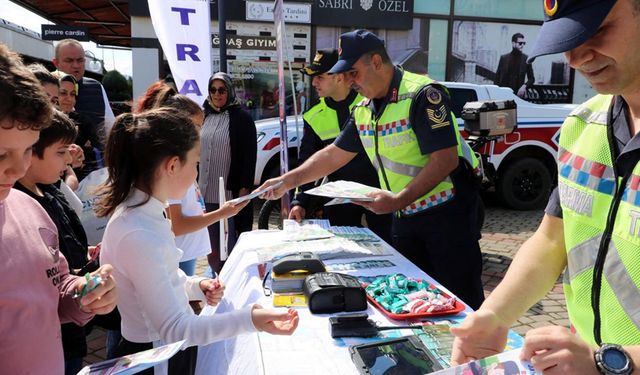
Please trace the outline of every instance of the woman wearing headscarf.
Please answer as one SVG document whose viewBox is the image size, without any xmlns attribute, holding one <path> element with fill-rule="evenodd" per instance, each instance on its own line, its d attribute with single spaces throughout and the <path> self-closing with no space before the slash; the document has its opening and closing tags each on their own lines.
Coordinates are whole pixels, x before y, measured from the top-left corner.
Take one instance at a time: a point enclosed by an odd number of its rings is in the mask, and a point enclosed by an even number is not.
<svg viewBox="0 0 640 375">
<path fill-rule="evenodd" d="M 229 75 L 219 71 L 211 77 L 208 84 L 209 94 L 204 104 L 205 119 L 201 134 L 201 152 L 199 176 L 198 182 L 204 199 L 207 213 L 219 209 L 219 177 L 223 176 L 225 183 L 225 199 L 227 200 L 250 193 L 253 188 L 256 161 L 257 145 L 255 124 L 250 115 L 241 108 Z M 228 219 L 229 225 L 228 250 L 232 250 L 238 234 L 252 229 L 253 218 L 253 207 L 251 203 L 234 217 Z M 210 266 L 214 272 L 219 272 L 222 267 L 220 256 L 219 222 L 208 227 L 212 250 L 208 258 Z"/>
</svg>

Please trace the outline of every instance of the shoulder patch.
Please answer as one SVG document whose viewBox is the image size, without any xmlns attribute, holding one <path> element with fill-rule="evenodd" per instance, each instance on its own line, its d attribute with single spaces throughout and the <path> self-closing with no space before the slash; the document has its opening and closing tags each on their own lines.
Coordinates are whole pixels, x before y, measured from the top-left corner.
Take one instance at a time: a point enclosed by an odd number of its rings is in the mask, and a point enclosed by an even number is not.
<svg viewBox="0 0 640 375">
<path fill-rule="evenodd" d="M 433 105 L 437 105 L 441 103 L 442 101 L 442 95 L 440 91 L 434 87 L 428 86 L 426 90 L 426 97 L 429 103 Z"/>
<path fill-rule="evenodd" d="M 448 119 L 448 109 L 444 104 L 439 107 L 435 108 L 427 108 L 426 113 L 432 130 L 433 130 L 451 125 Z"/>
</svg>

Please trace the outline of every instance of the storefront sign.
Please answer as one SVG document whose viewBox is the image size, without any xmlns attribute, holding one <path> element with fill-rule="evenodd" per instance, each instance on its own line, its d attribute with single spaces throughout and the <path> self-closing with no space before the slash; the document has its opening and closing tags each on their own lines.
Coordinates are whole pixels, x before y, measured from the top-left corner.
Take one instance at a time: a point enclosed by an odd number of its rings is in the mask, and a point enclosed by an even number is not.
<svg viewBox="0 0 640 375">
<path fill-rule="evenodd" d="M 274 21 L 274 6 L 272 1 L 267 2 L 261 1 L 246 1 L 246 20 L 251 21 Z M 285 22 L 302 23 L 311 24 L 311 4 L 293 3 L 283 4 L 283 14 Z"/>
<path fill-rule="evenodd" d="M 42 24 L 41 27 L 41 34 L 42 40 L 52 40 L 56 41 L 65 39 L 70 38 L 80 41 L 90 41 L 89 36 L 89 32 L 88 28 L 84 27 L 75 27 L 63 25 L 46 25 Z"/>
<path fill-rule="evenodd" d="M 257 36 L 235 35 L 227 35 L 226 42 L 227 49 L 246 50 L 263 50 L 276 51 L 276 38 L 269 36 Z M 220 45 L 219 34 L 212 34 L 212 48 L 219 48 Z"/>
<path fill-rule="evenodd" d="M 314 0 L 313 4 L 312 23 L 316 25 L 358 27 L 373 28 L 396 29 L 412 29 L 414 0 Z"/>
</svg>

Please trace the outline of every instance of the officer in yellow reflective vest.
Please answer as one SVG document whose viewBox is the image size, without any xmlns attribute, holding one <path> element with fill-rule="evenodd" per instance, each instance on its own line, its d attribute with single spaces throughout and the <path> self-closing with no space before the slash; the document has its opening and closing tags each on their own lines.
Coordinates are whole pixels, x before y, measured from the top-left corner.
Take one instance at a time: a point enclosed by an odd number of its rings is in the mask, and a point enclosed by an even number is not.
<svg viewBox="0 0 640 375">
<path fill-rule="evenodd" d="M 338 60 L 338 52 L 334 49 L 318 50 L 312 63 L 304 67 L 301 72 L 311 78 L 313 86 L 320 97 L 320 102 L 304 113 L 304 134 L 301 141 L 300 156 L 300 161 L 304 162 L 312 155 L 326 146 L 332 144 L 347 123 L 353 108 L 365 98 L 352 90 L 345 74 L 327 74 Z M 376 234 L 387 242 L 391 243 L 391 214 L 376 214 L 360 206 L 352 204 L 323 206 L 323 218 L 328 219 L 333 226 L 362 226 L 362 218 L 364 214 L 368 227 Z M 352 181 L 379 188 L 377 173 L 369 161 L 366 153 L 361 152 L 345 165 L 328 176 L 330 181 L 336 181 L 341 180 Z M 312 184 L 302 185 L 300 190 L 293 199 L 289 218 L 299 221 L 305 218 L 306 213 L 328 201 L 317 196 L 308 195 L 303 192 L 314 185 Z"/>
<path fill-rule="evenodd" d="M 328 73 L 345 73 L 350 77 L 352 87 L 367 99 L 356 106 L 349 122 L 333 144 L 316 153 L 299 167 L 279 178 L 267 181 L 263 187 L 283 180 L 282 187 L 266 194 L 265 198 L 275 198 L 292 188 L 332 172 L 346 163 L 364 150 L 377 172 L 382 189 L 370 194 L 374 201 L 360 204 L 376 213 L 394 213 L 392 231 L 394 247 L 415 264 L 450 290 L 473 308 L 479 307 L 484 298 L 481 280 L 482 260 L 479 246 L 478 209 L 479 197 L 474 174 L 478 169 L 478 161 L 459 134 L 455 117 L 451 113 L 447 90 L 428 77 L 406 72 L 392 64 L 381 39 L 367 30 L 356 30 L 341 35 L 338 61 Z"/>
<path fill-rule="evenodd" d="M 640 358 L 640 54 L 637 47 L 640 39 L 640 0 L 544 0 L 543 5 L 546 17 L 530 58 L 564 51 L 570 65 L 584 75 L 599 94 L 581 105 L 569 115 L 562 126 L 558 152 L 558 187 L 552 194 L 542 222 L 533 236 L 522 246 L 504 278 L 478 311 L 468 317 L 460 328 L 451 329 L 456 336 L 452 359 L 456 363 L 493 354 L 504 349 L 507 330 L 524 312 L 550 289 L 562 273 L 568 314 L 576 334 L 566 327 L 551 326 L 530 330 L 526 335 L 522 358 L 531 361 L 536 369 L 548 373 L 577 374 L 631 374 Z"/>
</svg>

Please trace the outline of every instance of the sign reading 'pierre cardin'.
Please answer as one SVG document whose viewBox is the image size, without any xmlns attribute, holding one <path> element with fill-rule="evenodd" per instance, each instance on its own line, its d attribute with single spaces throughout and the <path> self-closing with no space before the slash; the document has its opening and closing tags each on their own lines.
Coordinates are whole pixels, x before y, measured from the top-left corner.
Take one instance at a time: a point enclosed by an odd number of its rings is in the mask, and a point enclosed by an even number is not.
<svg viewBox="0 0 640 375">
<path fill-rule="evenodd" d="M 63 25 L 47 25 L 43 24 L 41 27 L 41 34 L 42 40 L 61 40 L 65 39 L 70 38 L 80 41 L 90 41 L 88 28 L 84 27 L 74 27 Z"/>
<path fill-rule="evenodd" d="M 369 28 L 404 29 L 410 29 L 412 26 L 414 0 L 314 0 L 312 16 L 312 23 L 317 25 L 336 26 L 347 26 Z"/>
</svg>

